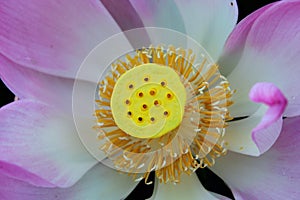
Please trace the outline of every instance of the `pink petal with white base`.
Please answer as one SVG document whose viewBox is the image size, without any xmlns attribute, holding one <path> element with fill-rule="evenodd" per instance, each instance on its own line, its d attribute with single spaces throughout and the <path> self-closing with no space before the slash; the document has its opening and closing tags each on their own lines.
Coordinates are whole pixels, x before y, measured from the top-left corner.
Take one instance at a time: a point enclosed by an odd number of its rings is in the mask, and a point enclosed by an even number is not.
<svg viewBox="0 0 300 200">
<path fill-rule="evenodd" d="M 280 133 L 282 125 L 282 116 L 286 107 L 287 103 L 286 99 L 279 89 L 274 85 L 270 83 L 258 83 L 253 86 L 249 94 L 250 99 L 255 102 L 266 104 L 264 105 L 260 105 L 259 109 L 252 115 L 246 119 L 230 122 L 228 128 L 226 128 L 226 133 L 224 139 L 226 141 L 225 145 L 229 150 L 249 155 L 256 156 L 260 155 L 267 151 L 274 143 L 278 137 Z"/>
<path fill-rule="evenodd" d="M 300 1 L 278 1 L 271 7 L 260 14 L 253 23 L 247 23 L 247 19 L 252 20 L 250 16 L 239 25 L 248 30 L 247 34 L 243 34 L 242 40 L 239 40 L 237 46 L 243 48 L 242 54 L 234 70 L 227 77 L 232 87 L 237 90 L 236 102 L 240 100 L 246 105 L 253 108 L 252 113 L 256 109 L 255 105 L 248 99 L 247 94 L 254 83 L 259 82 L 271 82 L 277 85 L 288 99 L 289 103 L 284 114 L 286 116 L 296 116 L 300 114 L 300 104 L 299 87 L 300 81 L 299 77 L 300 71 L 299 65 L 300 61 L 299 53 L 300 55 Z M 240 35 L 239 29 L 235 29 L 232 34 L 234 37 L 230 37 L 227 44 L 235 43 L 234 40 Z M 238 52 L 229 50 L 225 48 L 225 54 L 229 57 L 226 59 L 235 59 Z"/>
<path fill-rule="evenodd" d="M 256 19 L 268 9 L 274 5 L 274 3 L 263 7 L 259 9 L 252 13 L 244 19 L 235 27 L 233 32 L 228 37 L 223 50 L 224 50 L 221 56 L 218 61 L 220 69 L 222 75 L 226 76 L 234 69 L 237 64 L 244 49 L 244 41 L 252 27 Z M 234 55 L 235 57 L 232 56 Z"/>
<path fill-rule="evenodd" d="M 300 153 L 299 155 L 300 147 L 299 145 L 300 141 L 300 117 L 293 118 L 288 118 L 284 119 L 282 131 L 278 139 L 272 148 L 263 155 L 257 158 L 250 157 L 231 152 L 226 156 L 219 158 L 214 167 L 213 170 L 224 179 L 226 183 L 228 183 L 232 190 L 236 199 L 288 199 L 295 200 L 299 199 L 300 193 L 299 189 L 300 181 L 300 175 L 299 171 L 300 161 Z"/>
<path fill-rule="evenodd" d="M 72 117 L 56 111 L 56 109 L 37 102 L 26 100 L 21 100 L 10 104 L 1 108 L 0 113 L 1 122 L 0 129 L 0 160 L 3 167 L 2 171 L 9 175 L 28 182 L 35 185 L 39 186 L 42 181 L 33 176 L 39 176 L 44 181 L 43 186 L 47 183 L 61 187 L 69 187 L 75 183 L 93 166 L 98 162 L 90 156 L 81 143 L 78 137 Z M 11 167 L 21 169 L 17 171 L 11 170 Z M 10 165 L 5 165 L 6 162 Z"/>
<path fill-rule="evenodd" d="M 0 174 L 5 174 L 10 177 L 13 178 L 17 178 L 15 179 L 26 181 L 33 184 L 44 187 L 55 187 L 55 185 L 44 179 L 35 174 L 30 172 L 23 168 L 14 164 L 1 161 L 0 162 Z M 1 160 L 3 159 L 1 158 L 0 158 Z M 1 194 L 0 196 L 1 198 Z"/>
<path fill-rule="evenodd" d="M 22 99 L 26 98 L 29 99 L 35 99 L 48 104 L 62 110 L 67 111 L 71 114 L 72 107 L 72 93 L 74 81 L 72 79 L 59 77 L 36 71 L 32 69 L 21 66 L 0 55 L 0 77 L 15 95 Z"/>
<path fill-rule="evenodd" d="M 1 1 L 0 6 L 0 44 L 0 53 L 4 55 L 16 63 L 42 72 L 65 77 L 75 77 L 78 68 L 83 60 L 92 49 L 98 44 L 112 35 L 121 31 L 108 12 L 100 2 L 96 0 L 78 0 L 74 1 L 68 0 L 63 1 L 55 0 L 48 1 L 32 0 L 25 1 L 19 0 L 13 1 Z"/>
<path fill-rule="evenodd" d="M 134 0 L 130 0 L 130 1 L 143 21 L 145 26 L 154 27 L 160 27 L 172 29 L 186 34 L 194 39 L 205 48 L 214 60 L 218 58 L 221 52 L 226 39 L 236 24 L 238 11 L 236 1 L 234 0 L 225 0 L 221 1 L 217 0 L 190 0 L 184 1 L 178 0 L 172 1 L 168 0 L 162 1 Z"/>
<path fill-rule="evenodd" d="M 45 188 L 37 187 L 19 180 L 13 179 L 0 173 L 1 184 L 0 187 L 0 194 L 1 200 L 69 200 L 81 200 L 86 199 L 90 200 L 103 199 L 120 199 L 127 196 L 134 187 L 135 187 L 136 183 L 132 181 L 131 177 L 117 173 L 117 172 L 104 166 L 99 164 L 92 169 L 84 176 L 72 187 L 63 189 L 59 188 Z"/>
</svg>

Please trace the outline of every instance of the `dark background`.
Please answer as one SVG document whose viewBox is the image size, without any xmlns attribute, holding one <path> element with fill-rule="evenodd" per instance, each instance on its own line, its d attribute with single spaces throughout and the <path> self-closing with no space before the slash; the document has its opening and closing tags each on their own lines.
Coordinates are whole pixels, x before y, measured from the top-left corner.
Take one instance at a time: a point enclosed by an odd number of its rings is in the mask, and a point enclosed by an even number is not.
<svg viewBox="0 0 300 200">
<path fill-rule="evenodd" d="M 239 11 L 239 21 L 241 20 L 254 11 L 263 6 L 273 2 L 277 2 L 274 0 L 237 0 Z"/>
<path fill-rule="evenodd" d="M 267 4 L 276 1 L 268 0 L 237 0 L 239 9 L 239 21 L 255 10 Z M 0 107 L 4 105 L 9 103 L 9 102 L 13 101 L 14 97 L 14 96 L 5 86 L 1 80 L 0 82 Z"/>
<path fill-rule="evenodd" d="M 14 97 L 14 96 L 10 91 L 10 90 L 6 88 L 6 87 L 3 83 L 1 79 L 0 84 L 0 107 L 2 107 L 2 106 L 7 104 L 12 101 L 13 101 Z"/>
</svg>

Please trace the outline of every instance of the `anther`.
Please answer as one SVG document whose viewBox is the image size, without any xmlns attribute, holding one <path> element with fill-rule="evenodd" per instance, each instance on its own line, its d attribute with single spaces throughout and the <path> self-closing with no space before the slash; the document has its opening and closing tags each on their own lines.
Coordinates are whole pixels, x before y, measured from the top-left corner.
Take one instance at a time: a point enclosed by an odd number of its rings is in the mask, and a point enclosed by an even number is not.
<svg viewBox="0 0 300 200">
<path fill-rule="evenodd" d="M 132 89 L 133 87 L 133 85 L 131 83 L 128 87 L 130 88 L 128 89 Z"/>
</svg>

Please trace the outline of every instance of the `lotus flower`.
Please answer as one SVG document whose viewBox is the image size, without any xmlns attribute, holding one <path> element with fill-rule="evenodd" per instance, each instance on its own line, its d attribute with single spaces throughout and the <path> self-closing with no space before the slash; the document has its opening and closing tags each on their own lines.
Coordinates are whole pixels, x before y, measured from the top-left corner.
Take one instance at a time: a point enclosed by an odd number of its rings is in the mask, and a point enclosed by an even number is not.
<svg viewBox="0 0 300 200">
<path fill-rule="evenodd" d="M 1 37 L 0 55 L 1 80 L 21 99 L 1 108 L 0 145 L 0 195 L 1 199 L 63 199 L 124 199 L 141 180 L 149 184 L 150 171 L 157 171 L 153 199 L 214 199 L 225 198 L 210 193 L 202 186 L 194 172 L 197 168 L 209 167 L 227 183 L 236 199 L 299 199 L 300 134 L 299 78 L 300 32 L 300 0 L 280 1 L 266 6 L 253 13 L 236 26 L 237 6 L 235 1 L 222 0 L 154 1 L 140 0 L 102 1 L 90 0 L 62 1 L 17 0 L 0 2 L 0 29 Z M 135 55 L 127 54 L 127 62 L 117 59 L 99 84 L 78 75 L 82 62 L 95 47 L 113 35 L 120 33 L 134 47 L 136 40 L 122 32 L 143 27 L 167 28 L 187 35 L 203 47 L 211 59 L 202 58 L 202 62 L 192 68 L 193 57 L 188 51 L 169 45 L 165 51 L 161 46 L 139 47 Z M 117 150 L 116 156 L 106 142 L 100 147 L 79 138 L 77 133 L 87 133 L 98 130 L 98 137 L 129 151 L 128 141 L 136 141 L 131 146 L 132 153 L 144 153 L 156 145 L 164 146 L 161 141 L 178 132 L 177 155 L 173 146 L 167 148 L 169 155 L 155 154 L 148 163 L 141 161 L 143 157 L 131 157 Z M 90 83 L 97 86 L 99 108 L 91 112 L 89 108 L 94 106 L 93 101 L 79 106 L 85 116 L 85 107 L 91 118 L 79 116 L 75 126 L 71 104 L 78 99 L 72 95 L 77 82 L 88 87 Z M 143 105 L 144 112 L 135 108 L 136 103 L 148 90 L 149 83 L 151 87 L 146 101 L 152 103 L 151 95 L 167 94 L 151 104 Z M 86 149 L 104 150 L 97 155 L 91 155 Z M 219 136 L 212 145 L 205 136 L 215 136 Z M 137 90 L 131 91 L 139 81 L 130 83 L 136 77 L 141 79 Z M 150 170 L 135 175 L 135 170 L 145 167 Z M 107 160 L 113 161 L 114 170 L 105 165 Z M 194 134 L 190 144 L 186 142 L 190 132 Z M 144 127 L 146 115 L 140 114 L 146 112 L 151 116 Z M 124 96 L 138 92 L 125 101 L 121 101 Z M 166 81 L 158 79 L 163 70 Z M 214 61 L 202 69 L 207 60 Z M 105 71 L 104 67 L 98 65 L 100 71 Z M 126 117 L 118 113 L 127 111 Z M 124 106 L 132 106 L 128 112 Z M 127 166 L 132 171 L 124 172 Z M 142 116 L 134 118 L 136 112 Z M 199 118 L 193 118 L 191 114 L 196 114 Z M 92 115 L 96 115 L 97 125 Z M 162 121 L 162 126 L 155 126 Z M 81 124 L 80 120 L 89 122 Z M 103 160 L 98 162 L 99 155 Z M 107 58 L 99 56 L 100 60 Z M 116 127 L 120 129 L 107 130 Z M 205 152 L 204 156 L 198 155 Z"/>
</svg>

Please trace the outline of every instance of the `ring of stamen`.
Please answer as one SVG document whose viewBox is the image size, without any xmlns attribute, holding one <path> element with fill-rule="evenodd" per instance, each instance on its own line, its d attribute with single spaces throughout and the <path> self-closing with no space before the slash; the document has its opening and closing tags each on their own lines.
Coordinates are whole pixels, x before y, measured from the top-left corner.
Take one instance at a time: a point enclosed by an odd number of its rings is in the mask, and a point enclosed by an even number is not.
<svg viewBox="0 0 300 200">
<path fill-rule="evenodd" d="M 226 150 L 223 146 L 223 137 L 225 133 L 226 121 L 231 119 L 227 108 L 233 103 L 230 99 L 233 93 L 226 78 L 218 73 L 218 66 L 214 64 L 208 64 L 206 57 L 199 64 L 194 64 L 196 58 L 192 51 L 170 46 L 166 51 L 161 46 L 138 49 L 135 56 L 127 55 L 125 60 L 121 59 L 112 64 L 112 69 L 99 85 L 99 97 L 97 101 L 99 108 L 95 112 L 98 124 L 95 129 L 99 129 L 99 140 L 107 140 L 101 148 L 113 162 L 117 169 L 128 173 L 135 177 L 139 173 L 144 173 L 143 177 L 147 183 L 150 172 L 154 170 L 157 178 L 162 182 L 170 181 L 176 183 L 180 182 L 181 173 L 192 174 L 198 167 L 202 168 L 213 165 L 216 158 L 225 154 Z M 131 70 L 136 71 L 140 66 L 149 65 L 158 66 L 175 71 L 185 89 L 186 101 L 179 110 L 182 114 L 179 121 L 180 125 L 175 126 L 166 131 L 155 133 L 148 132 L 145 137 L 138 135 L 131 129 L 121 128 L 118 119 L 121 114 L 117 113 L 122 109 L 122 115 L 135 126 L 144 126 L 146 122 L 150 126 L 160 123 L 175 113 L 172 108 L 163 107 L 170 101 L 179 101 L 178 93 L 168 89 L 173 82 L 164 77 L 160 80 L 152 80 L 157 76 L 147 72 L 138 74 L 139 82 L 131 80 L 123 84 L 127 93 L 120 99 L 116 92 L 122 76 Z M 157 109 L 160 116 L 147 113 L 152 109 Z M 114 107 L 116 99 L 122 108 Z M 142 100 L 147 96 L 150 100 L 146 102 Z M 149 87 L 144 84 L 154 84 Z M 161 90 L 165 93 L 160 96 Z M 139 91 L 143 94 L 139 97 Z"/>
</svg>

